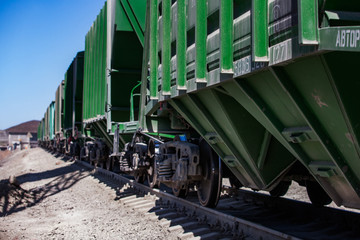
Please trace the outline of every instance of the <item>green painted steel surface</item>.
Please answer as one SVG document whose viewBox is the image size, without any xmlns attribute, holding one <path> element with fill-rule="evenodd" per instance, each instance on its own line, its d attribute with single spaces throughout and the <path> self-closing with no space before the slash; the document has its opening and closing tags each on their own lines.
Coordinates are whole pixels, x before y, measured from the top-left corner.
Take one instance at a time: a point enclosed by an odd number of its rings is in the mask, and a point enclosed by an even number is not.
<svg viewBox="0 0 360 240">
<path fill-rule="evenodd" d="M 83 95 L 83 117 L 84 121 L 91 120 L 105 115 L 106 91 L 106 39 L 107 9 L 106 4 L 97 17 L 90 30 L 87 34 L 85 40 L 84 72 Z"/>
<path fill-rule="evenodd" d="M 318 2 L 313 0 L 303 0 L 298 2 L 299 14 L 299 43 L 302 44 L 318 44 L 318 28 L 317 30 L 318 22 L 318 8 L 317 6 Z"/>
<path fill-rule="evenodd" d="M 268 6 L 267 1 L 261 0 L 252 0 L 252 45 L 254 61 L 260 62 L 264 62 L 268 61 L 268 19 L 267 8 Z"/>
<path fill-rule="evenodd" d="M 222 74 L 223 73 L 232 73 L 233 65 L 233 5 L 230 0 L 223 0 L 225 1 L 221 1 L 220 12 L 221 19 L 220 20 L 220 27 L 221 37 L 220 35 L 221 40 L 220 42 L 221 46 L 220 49 L 221 53 L 220 62 L 221 60 L 220 66 Z"/>
<path fill-rule="evenodd" d="M 116 124 L 126 122 L 130 120 L 136 121 L 138 116 L 139 94 L 139 88 L 134 88 L 141 80 L 142 61 L 144 38 L 145 24 L 146 0 L 137 1 L 121 0 L 109 0 L 105 4 L 90 30 L 86 36 L 85 46 L 84 67 L 83 102 L 83 121 L 86 126 L 95 129 L 94 136 L 103 138 L 110 148 L 112 144 L 112 137 Z"/>
<path fill-rule="evenodd" d="M 54 126 L 55 120 L 55 102 L 53 101 L 50 105 L 50 109 L 49 126 L 49 136 L 51 140 L 54 139 L 55 133 L 55 124 Z"/>
<path fill-rule="evenodd" d="M 80 132 L 82 128 L 82 109 L 83 87 L 84 61 L 84 52 L 79 52 L 74 59 L 70 65 L 65 75 L 64 96 L 64 113 L 63 117 L 64 123 L 64 130 L 71 130 L 73 136 L 75 133 L 75 126 Z"/>
<path fill-rule="evenodd" d="M 38 128 L 37 137 L 38 141 L 43 141 L 44 139 L 44 125 L 45 119 L 43 118 L 40 122 Z"/>
<path fill-rule="evenodd" d="M 38 126 L 37 133 L 37 139 L 40 140 L 41 138 L 42 130 L 42 126 L 41 122 L 42 124 L 41 120 Z"/>
<path fill-rule="evenodd" d="M 45 129 L 45 118 L 43 118 L 41 124 L 42 122 L 42 127 L 41 140 L 44 141 Z"/>
<path fill-rule="evenodd" d="M 250 0 L 240 1 L 190 0 L 186 3 L 182 1 L 172 1 L 171 10 L 176 13 L 176 18 L 165 17 L 163 1 L 152 1 L 150 8 L 150 23 L 146 32 L 150 39 L 149 57 L 150 63 L 150 88 L 142 93 L 150 97 L 144 104 L 146 119 L 144 123 L 149 132 L 161 132 L 160 119 L 166 116 L 162 109 L 167 101 L 213 148 L 244 185 L 256 189 L 271 190 L 293 166 L 299 160 L 338 205 L 360 208 L 360 117 L 357 97 L 360 87 L 356 71 L 359 57 L 360 31 L 359 4 L 335 0 L 322 1 L 272 0 L 266 1 Z M 161 54 L 158 46 L 169 46 L 169 38 L 172 45 L 171 62 L 178 64 L 171 68 L 171 99 L 164 95 L 168 87 L 168 80 L 164 78 L 164 59 L 158 59 Z M 164 26 L 171 26 L 173 35 L 164 36 Z M 174 27 L 182 28 L 175 31 Z"/>
<path fill-rule="evenodd" d="M 64 92 L 64 81 L 62 81 L 58 87 L 56 91 L 55 98 L 55 134 L 60 136 L 61 138 L 63 135 L 63 110 Z"/>
<path fill-rule="evenodd" d="M 143 50 L 145 22 L 146 4 L 145 0 L 139 1 L 115 1 L 115 13 L 113 37 L 111 45 L 111 55 L 107 56 L 108 66 L 112 71 L 107 80 L 108 87 L 107 106 L 107 130 L 112 132 L 116 123 L 132 120 L 137 120 L 138 114 L 139 99 L 138 95 L 140 88 L 134 88 L 141 80 L 141 74 Z M 132 104 L 137 108 L 131 109 Z M 134 115 L 130 114 L 133 110 Z M 136 116 L 132 119 L 130 116 Z M 133 93 L 133 98 L 131 93 Z"/>
<path fill-rule="evenodd" d="M 150 3 L 150 26 L 151 24 L 150 31 L 150 83 L 150 97 L 153 99 L 157 99 L 158 93 L 158 89 L 157 70 L 158 64 L 157 35 L 158 29 L 157 25 L 158 19 L 157 0 L 151 0 Z"/>
<path fill-rule="evenodd" d="M 346 27 L 328 27 L 320 29 L 319 33 L 322 40 L 320 44 L 319 48 L 323 50 L 331 50 L 356 52 L 360 52 L 360 26 L 350 26 Z"/>
<path fill-rule="evenodd" d="M 45 121 L 44 134 L 44 140 L 47 141 L 53 140 L 55 135 L 55 102 L 53 101 L 49 106 L 46 111 L 44 117 Z"/>
<path fill-rule="evenodd" d="M 186 90 L 186 44 L 187 40 L 186 31 L 186 1 L 184 0 L 181 0 L 177 1 L 177 10 L 176 14 L 177 18 L 176 45 L 176 61 L 177 59 L 176 65 L 177 77 L 176 75 L 177 81 L 177 89 L 182 90 Z"/>
<path fill-rule="evenodd" d="M 206 81 L 206 51 L 207 29 L 207 12 L 206 1 L 202 0 L 196 0 L 195 9 L 196 7 L 195 26 L 195 66 L 196 64 L 195 75 L 196 81 L 200 82 L 202 81 Z"/>
<path fill-rule="evenodd" d="M 166 0 L 161 2 L 162 4 L 162 43 L 160 50 L 162 54 L 161 60 L 162 70 L 162 78 L 163 82 L 162 87 L 162 95 L 170 95 L 170 77 L 171 49 L 171 38 L 170 34 L 171 20 L 171 2 Z"/>
</svg>

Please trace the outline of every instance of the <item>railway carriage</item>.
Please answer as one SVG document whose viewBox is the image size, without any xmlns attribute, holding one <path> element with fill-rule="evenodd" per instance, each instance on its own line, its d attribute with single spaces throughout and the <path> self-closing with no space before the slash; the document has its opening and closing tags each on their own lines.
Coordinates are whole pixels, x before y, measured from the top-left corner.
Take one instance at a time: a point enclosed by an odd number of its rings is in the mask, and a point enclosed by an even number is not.
<svg viewBox="0 0 360 240">
<path fill-rule="evenodd" d="M 65 136 L 63 132 L 63 119 L 64 113 L 63 115 L 64 95 L 64 81 L 61 81 L 61 82 L 57 88 L 55 95 L 55 123 L 54 121 L 55 127 L 55 134 L 56 148 L 58 152 L 62 153 L 64 152 L 65 142 L 66 144 Z"/>
<path fill-rule="evenodd" d="M 81 134 L 80 159 L 111 170 L 132 174 L 138 182 L 147 181 L 152 188 L 162 183 L 172 188 L 175 195 L 185 197 L 189 191 L 197 191 L 200 203 L 209 207 L 216 207 L 224 176 L 229 179 L 233 186 L 269 191 L 272 196 L 281 196 L 285 194 L 291 182 L 295 181 L 306 188 L 311 201 L 319 205 L 326 205 L 333 200 L 336 204 L 360 209 L 360 125 L 359 104 L 356 97 L 360 89 L 360 82 L 356 74 L 360 45 L 360 4 L 354 1 L 316 0 L 172 0 L 154 0 L 142 1 L 108 0 L 86 36 L 82 95 L 75 91 L 82 99 L 82 124 L 73 119 L 78 101 L 65 90 L 65 112 L 62 116 L 58 91 L 55 118 L 64 117 L 62 121 L 72 123 L 72 137 L 76 125 Z M 67 136 L 63 129 L 62 136 Z"/>
<path fill-rule="evenodd" d="M 55 145 L 54 125 L 55 109 L 55 103 L 53 100 L 48 107 L 45 113 L 40 125 L 39 124 L 40 129 L 38 129 L 38 131 L 40 130 L 40 134 L 39 138 L 38 138 L 42 146 L 43 146 L 49 149 L 53 150 Z"/>
<path fill-rule="evenodd" d="M 43 147 L 44 141 L 44 120 L 45 122 L 44 117 L 40 122 L 38 128 L 37 134 L 38 146 L 39 146 Z"/>
<path fill-rule="evenodd" d="M 83 86 L 84 64 L 84 52 L 82 51 L 77 53 L 65 74 L 64 87 L 63 115 L 63 129 L 62 131 L 63 135 L 66 139 L 64 145 L 64 150 L 66 154 L 70 155 L 79 156 L 80 154 L 81 144 L 83 143 L 82 130 L 82 120 Z"/>
</svg>

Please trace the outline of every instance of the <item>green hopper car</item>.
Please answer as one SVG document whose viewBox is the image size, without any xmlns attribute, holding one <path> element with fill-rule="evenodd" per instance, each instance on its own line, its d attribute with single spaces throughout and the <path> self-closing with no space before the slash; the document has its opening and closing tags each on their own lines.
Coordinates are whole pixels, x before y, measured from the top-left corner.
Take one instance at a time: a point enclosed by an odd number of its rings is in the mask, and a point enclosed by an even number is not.
<svg viewBox="0 0 360 240">
<path fill-rule="evenodd" d="M 43 146 L 44 140 L 44 123 L 45 119 L 43 118 L 40 122 L 38 128 L 37 136 L 38 140 L 38 146 Z"/>
<path fill-rule="evenodd" d="M 66 138 L 65 147 L 65 152 L 69 154 L 70 152 L 78 155 L 80 151 L 80 147 L 78 144 L 81 138 L 82 126 L 82 113 L 83 85 L 84 63 L 84 51 L 78 52 L 65 74 L 64 86 L 63 119 L 63 134 Z"/>
<path fill-rule="evenodd" d="M 54 129 L 55 109 L 55 103 L 53 100 L 49 106 L 46 111 L 44 117 L 44 121 L 43 132 L 44 130 L 43 136 L 43 140 L 48 147 L 52 148 L 54 145 L 54 136 L 55 138 Z"/>
<path fill-rule="evenodd" d="M 165 112 L 164 104 L 169 102 L 169 115 L 179 114 L 212 147 L 241 185 L 282 195 L 289 185 L 289 180 L 294 180 L 307 187 L 310 199 L 315 203 L 326 204 L 333 200 L 339 205 L 360 208 L 360 188 L 359 105 L 354 101 L 360 88 L 359 82 L 356 78 L 356 66 L 359 56 L 359 4 L 335 1 L 299 1 L 293 0 L 253 1 L 179 1 L 173 2 L 152 0 L 148 9 L 150 23 L 146 31 L 149 41 L 145 49 L 149 51 L 146 61 L 150 63 L 149 87 L 141 93 L 149 97 L 140 108 L 145 110 L 145 117 L 140 126 L 147 128 L 146 117 L 157 117 Z"/>
</svg>

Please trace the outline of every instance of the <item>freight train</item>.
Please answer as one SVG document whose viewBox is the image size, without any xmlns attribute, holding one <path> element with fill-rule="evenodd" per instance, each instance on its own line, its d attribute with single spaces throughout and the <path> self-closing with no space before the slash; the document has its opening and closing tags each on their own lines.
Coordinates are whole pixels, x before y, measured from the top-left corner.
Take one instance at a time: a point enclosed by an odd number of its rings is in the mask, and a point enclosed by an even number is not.
<svg viewBox="0 0 360 240">
<path fill-rule="evenodd" d="M 137 182 L 147 182 L 152 188 L 164 184 L 171 188 L 175 196 L 186 197 L 189 191 L 197 191 L 200 205 L 214 208 L 218 201 L 223 178 L 229 178 L 232 186 L 268 191 L 272 196 L 281 196 L 286 193 L 291 182 L 295 181 L 306 188 L 310 199 L 314 204 L 325 205 L 333 201 L 338 205 L 360 209 L 360 103 L 357 96 L 360 91 L 360 79 L 358 73 L 360 54 L 360 1 L 320 0 L 107 0 L 85 38 L 85 52 L 78 52 L 56 91 L 55 101 L 50 104 L 39 127 L 39 141 L 42 146 L 77 158 L 103 168 L 132 175 Z"/>
</svg>

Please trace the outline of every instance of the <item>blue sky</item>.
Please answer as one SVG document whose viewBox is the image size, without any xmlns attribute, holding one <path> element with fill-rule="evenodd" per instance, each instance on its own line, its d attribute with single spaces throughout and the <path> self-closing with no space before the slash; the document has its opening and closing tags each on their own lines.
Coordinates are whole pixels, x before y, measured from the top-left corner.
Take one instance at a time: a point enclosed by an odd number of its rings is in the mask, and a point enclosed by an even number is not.
<svg viewBox="0 0 360 240">
<path fill-rule="evenodd" d="M 65 72 L 78 51 L 84 50 L 85 36 L 106 0 L 0 0 L 0 129 L 5 129 L 20 123 L 31 120 L 40 120 L 50 102 L 54 100 L 56 88 L 64 77 Z"/>
</svg>

